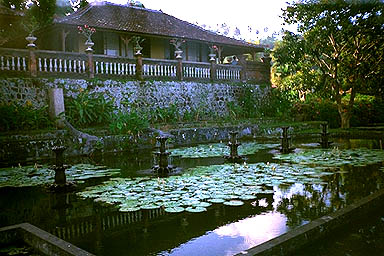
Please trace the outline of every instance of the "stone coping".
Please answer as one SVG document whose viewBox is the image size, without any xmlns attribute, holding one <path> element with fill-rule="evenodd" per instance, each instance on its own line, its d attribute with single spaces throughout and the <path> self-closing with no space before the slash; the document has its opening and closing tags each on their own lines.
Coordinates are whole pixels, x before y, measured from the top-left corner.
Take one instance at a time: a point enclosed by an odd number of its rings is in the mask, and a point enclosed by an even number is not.
<svg viewBox="0 0 384 256">
<path fill-rule="evenodd" d="M 323 238 L 341 228 L 351 224 L 360 222 L 373 214 L 375 210 L 379 209 L 384 206 L 384 189 L 370 195 L 335 212 L 317 219 L 305 225 L 299 227 L 275 238 L 235 255 L 238 256 L 246 255 L 251 256 L 294 255 L 294 252 L 303 247 L 308 246 L 319 239 Z"/>
<path fill-rule="evenodd" d="M 22 241 L 30 246 L 44 255 L 76 256 L 93 256 L 93 254 L 87 252 L 37 227 L 28 223 L 22 223 L 20 224 L 14 225 L 0 228 L 0 244 L 11 244 L 17 242 Z"/>
</svg>

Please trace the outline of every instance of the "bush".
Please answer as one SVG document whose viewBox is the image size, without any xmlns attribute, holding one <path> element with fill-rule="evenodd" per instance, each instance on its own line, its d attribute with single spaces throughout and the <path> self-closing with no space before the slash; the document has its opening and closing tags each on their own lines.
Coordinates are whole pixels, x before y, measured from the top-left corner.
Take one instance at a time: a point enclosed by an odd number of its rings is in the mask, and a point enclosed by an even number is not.
<svg viewBox="0 0 384 256">
<path fill-rule="evenodd" d="M 54 121 L 50 120 L 48 115 L 47 106 L 40 108 L 34 108 L 31 103 L 25 105 L 11 104 L 0 105 L 0 116 L 1 122 L 0 131 L 2 132 L 6 131 L 21 130 L 34 130 L 54 127 Z"/>
<path fill-rule="evenodd" d="M 127 113 L 119 112 L 118 113 L 113 115 L 110 125 L 110 128 L 111 132 L 121 134 L 126 134 L 136 136 L 140 134 L 143 130 L 149 127 L 149 123 L 147 117 L 146 119 L 146 115 L 144 115 L 135 111 L 132 111 Z"/>
<path fill-rule="evenodd" d="M 298 120 L 303 121 L 327 121 L 331 128 L 335 128 L 340 126 L 340 117 L 337 109 L 337 105 L 333 102 L 328 99 L 324 99 L 312 97 L 307 97 L 304 102 L 296 102 L 293 107 L 292 113 Z"/>
<path fill-rule="evenodd" d="M 351 126 L 363 126 L 375 123 L 380 123 L 384 122 L 384 104 L 382 100 L 375 97 L 375 96 L 364 95 L 356 94 L 353 110 L 353 115 L 350 121 Z"/>
<path fill-rule="evenodd" d="M 67 120 L 77 127 L 89 127 L 94 126 L 105 125 L 110 122 L 110 118 L 115 108 L 112 101 L 106 100 L 102 94 L 93 94 L 87 91 L 81 91 L 76 98 L 66 97 L 65 102 L 66 109 L 65 113 Z"/>
<path fill-rule="evenodd" d="M 337 104 L 328 99 L 324 99 L 313 97 L 309 97 L 303 102 L 298 102 L 294 104 L 292 113 L 296 118 L 297 120 L 306 121 L 327 121 L 332 128 L 340 127 L 340 118 L 337 107 Z M 361 95 L 357 94 L 355 99 L 350 122 L 351 127 L 362 126 L 371 124 L 384 122 L 384 104 L 382 100 L 375 97 L 376 96 Z M 347 104 L 350 98 L 346 97 L 343 100 L 343 104 Z"/>
</svg>

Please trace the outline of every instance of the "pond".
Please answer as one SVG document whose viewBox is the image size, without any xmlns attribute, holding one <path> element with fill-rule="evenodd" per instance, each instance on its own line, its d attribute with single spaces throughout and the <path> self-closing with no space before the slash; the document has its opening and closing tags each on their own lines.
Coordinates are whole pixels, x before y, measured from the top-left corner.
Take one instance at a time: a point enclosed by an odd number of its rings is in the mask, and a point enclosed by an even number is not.
<svg viewBox="0 0 384 256">
<path fill-rule="evenodd" d="M 384 151 L 379 149 L 380 141 L 368 140 L 337 139 L 329 150 L 323 150 L 310 141 L 295 141 L 295 152 L 281 155 L 276 141 L 254 142 L 244 142 L 239 148 L 239 154 L 246 157 L 242 162 L 234 164 L 226 162 L 222 155 L 230 154 L 225 144 L 198 145 L 194 147 L 170 149 L 173 165 L 182 167 L 182 171 L 168 177 L 156 177 L 148 171 L 154 164 L 153 152 L 145 151 L 128 154 L 105 155 L 101 157 L 81 159 L 67 159 L 67 163 L 73 166 L 67 172 L 67 179 L 75 181 L 78 185 L 72 193 L 51 193 L 43 186 L 53 181 L 52 169 L 41 163 L 26 167 L 4 168 L 0 170 L 0 226 L 29 222 L 61 238 L 97 255 L 234 255 L 326 214 L 337 210 L 383 187 L 384 183 Z"/>
</svg>

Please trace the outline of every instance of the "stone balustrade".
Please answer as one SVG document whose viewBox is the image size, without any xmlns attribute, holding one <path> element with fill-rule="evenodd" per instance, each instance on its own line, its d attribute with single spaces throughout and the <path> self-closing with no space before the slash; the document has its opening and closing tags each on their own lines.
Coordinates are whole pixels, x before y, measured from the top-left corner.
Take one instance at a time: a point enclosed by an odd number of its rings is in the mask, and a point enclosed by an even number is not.
<svg viewBox="0 0 384 256">
<path fill-rule="evenodd" d="M 41 50 L 37 50 L 30 46 L 28 50 L 18 49 L 0 48 L 0 72 L 6 76 L 25 77 L 38 77 L 83 78 L 129 78 L 141 80 L 146 79 L 189 80 L 208 81 L 246 81 L 252 80 L 259 83 L 269 81 L 270 65 L 262 62 L 243 65 L 228 65 L 216 64 L 216 60 L 208 63 L 184 61 L 180 59 L 176 60 L 170 60 L 143 58 L 141 54 L 137 55 L 133 59 L 103 55 L 96 55 L 89 51 L 86 53 L 73 53 Z"/>
</svg>

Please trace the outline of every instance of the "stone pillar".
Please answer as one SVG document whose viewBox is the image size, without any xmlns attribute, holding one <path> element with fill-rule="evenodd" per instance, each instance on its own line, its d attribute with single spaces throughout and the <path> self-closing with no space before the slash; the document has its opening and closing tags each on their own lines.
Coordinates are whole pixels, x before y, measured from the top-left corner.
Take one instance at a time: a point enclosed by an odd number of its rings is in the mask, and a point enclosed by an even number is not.
<svg viewBox="0 0 384 256">
<path fill-rule="evenodd" d="M 216 79 L 216 54 L 212 53 L 210 54 L 209 55 L 210 59 L 209 59 L 211 64 L 210 69 L 210 77 L 211 81 L 217 80 Z"/>
<path fill-rule="evenodd" d="M 142 69 L 143 65 L 142 58 L 142 53 L 139 51 L 138 50 L 135 54 L 136 62 L 136 79 L 142 81 L 143 79 L 143 74 Z"/>
<path fill-rule="evenodd" d="M 182 55 L 183 51 L 179 50 L 174 52 L 176 56 L 175 57 L 178 62 L 177 65 L 176 76 L 177 74 L 177 79 L 181 81 L 183 80 L 183 72 L 182 59 L 183 59 Z"/>
<path fill-rule="evenodd" d="M 34 43 L 37 39 L 37 38 L 31 35 L 30 35 L 26 37 L 26 39 L 29 43 L 28 42 L 27 47 L 29 51 L 29 55 L 28 66 L 31 77 L 37 77 L 37 63 L 35 51 L 36 50 L 36 46 Z"/>
<path fill-rule="evenodd" d="M 247 79 L 247 67 L 246 56 L 242 55 L 239 58 L 239 63 L 242 67 L 241 71 L 240 72 L 240 80 L 242 81 L 246 81 Z"/>
<path fill-rule="evenodd" d="M 262 61 L 265 65 L 265 71 L 263 72 L 267 81 L 270 82 L 271 80 L 271 62 L 272 58 L 268 55 L 264 55 L 261 59 Z"/>
<path fill-rule="evenodd" d="M 91 41 L 86 41 L 85 45 L 87 46 L 86 50 L 84 51 L 87 53 L 87 57 L 88 57 L 87 61 L 88 77 L 92 79 L 93 77 L 94 79 L 94 68 L 93 55 L 93 51 L 92 46 L 95 44 Z"/>
<path fill-rule="evenodd" d="M 49 90 L 48 88 L 49 104 L 49 115 L 51 119 L 51 120 L 55 120 L 56 126 L 58 128 L 63 128 L 65 127 L 64 122 L 64 116 L 60 116 L 61 113 L 65 112 L 63 89 L 61 88 L 50 88 Z"/>
</svg>

